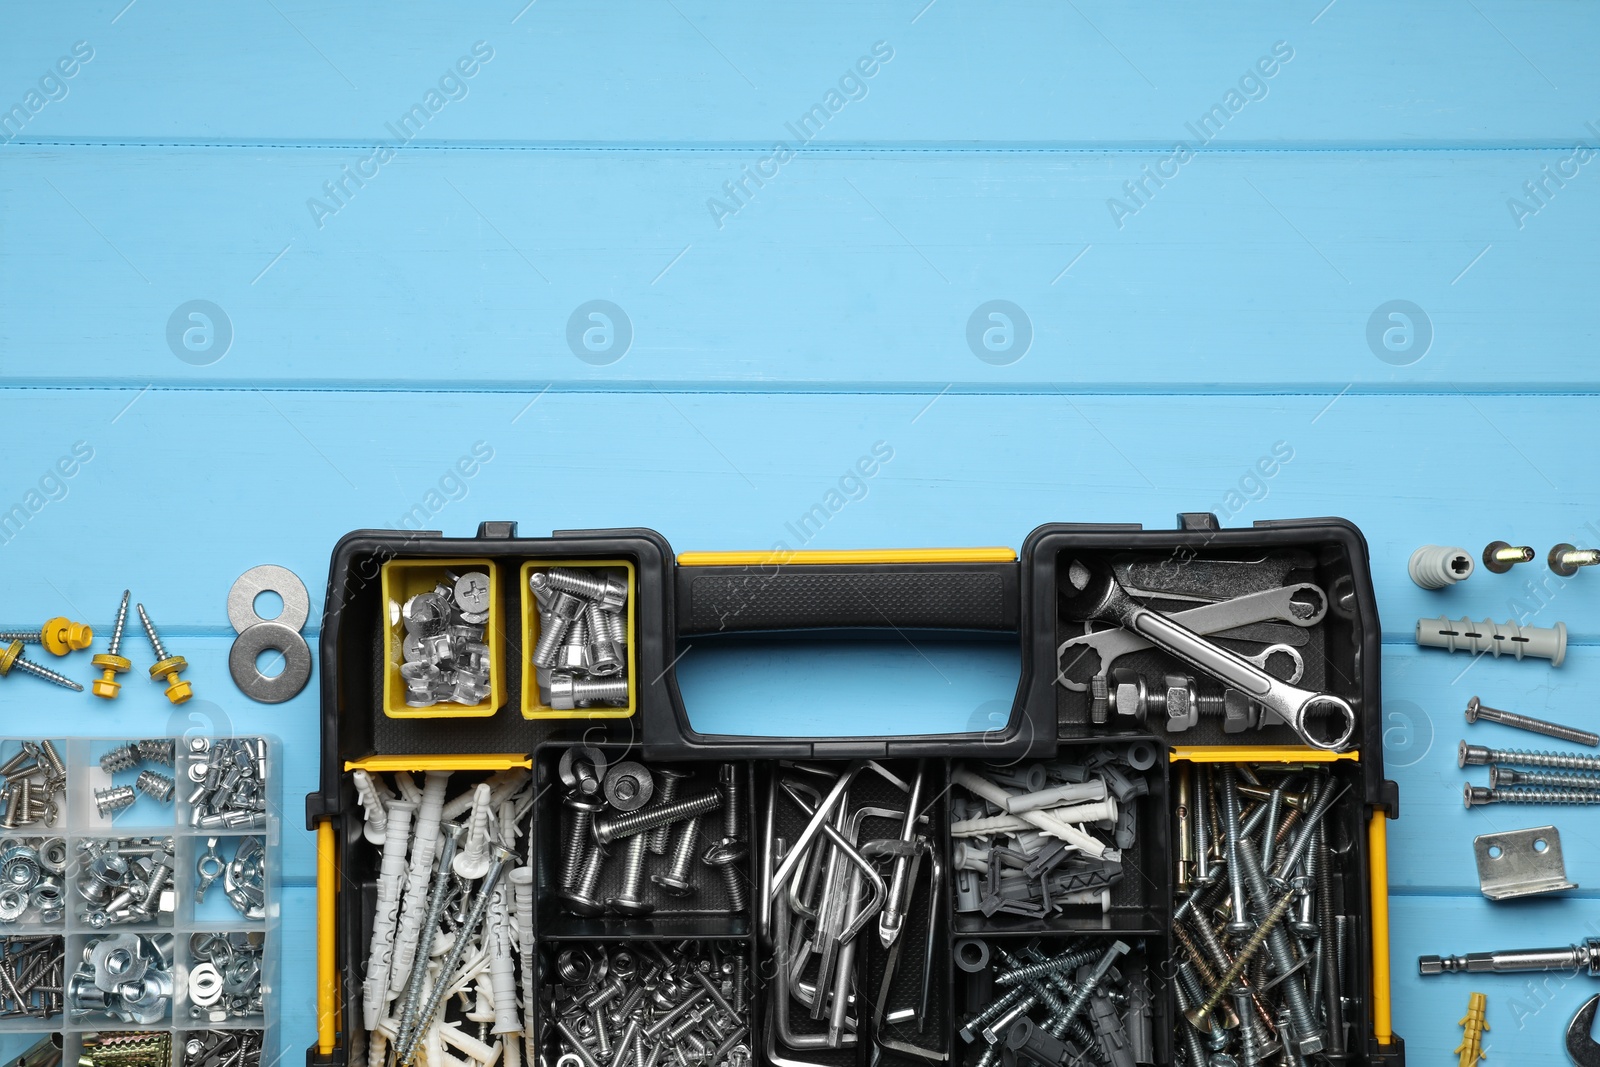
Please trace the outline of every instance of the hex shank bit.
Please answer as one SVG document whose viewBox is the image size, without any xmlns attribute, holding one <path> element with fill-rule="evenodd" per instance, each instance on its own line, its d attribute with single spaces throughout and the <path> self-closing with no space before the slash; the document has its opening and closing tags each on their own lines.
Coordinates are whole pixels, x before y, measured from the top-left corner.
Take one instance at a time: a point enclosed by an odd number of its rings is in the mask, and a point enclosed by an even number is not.
<svg viewBox="0 0 1600 1067">
<path fill-rule="evenodd" d="M 1418 958 L 1419 972 L 1423 977 L 1445 973 L 1507 973 L 1531 971 L 1586 971 L 1590 977 L 1600 977 L 1600 938 L 1590 936 L 1583 943 L 1563 947 L 1471 953 L 1455 956 L 1424 955 Z"/>
</svg>

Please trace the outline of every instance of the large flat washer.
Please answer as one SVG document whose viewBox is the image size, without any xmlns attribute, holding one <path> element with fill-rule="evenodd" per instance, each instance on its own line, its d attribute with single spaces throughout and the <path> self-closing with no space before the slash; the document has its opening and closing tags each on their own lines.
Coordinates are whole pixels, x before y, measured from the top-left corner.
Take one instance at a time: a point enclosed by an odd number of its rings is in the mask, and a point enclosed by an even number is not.
<svg viewBox="0 0 1600 1067">
<path fill-rule="evenodd" d="M 268 564 L 250 568 L 235 581 L 228 595 L 227 607 L 230 623 L 241 634 L 253 625 L 265 622 L 279 623 L 295 631 L 301 630 L 307 621 L 310 604 L 306 587 L 295 573 L 281 566 Z M 254 603 L 259 594 L 268 591 L 277 593 L 283 601 L 283 610 L 279 616 L 270 620 L 262 619 L 255 610 Z"/>
<path fill-rule="evenodd" d="M 245 695 L 256 701 L 264 703 L 279 703 L 289 700 L 302 691 L 311 675 L 312 657 L 308 644 L 298 631 L 276 621 L 268 621 L 249 626 L 234 640 L 229 659 L 230 672 L 236 684 Z M 256 664 L 258 654 L 269 649 L 280 651 L 285 657 L 285 667 L 277 676 L 269 677 L 261 674 Z"/>
</svg>

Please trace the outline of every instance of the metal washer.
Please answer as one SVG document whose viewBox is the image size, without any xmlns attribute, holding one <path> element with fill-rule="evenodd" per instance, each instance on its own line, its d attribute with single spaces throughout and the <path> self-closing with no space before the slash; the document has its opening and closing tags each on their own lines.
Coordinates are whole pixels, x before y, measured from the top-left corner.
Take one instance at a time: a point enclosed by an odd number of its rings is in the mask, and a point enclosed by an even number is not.
<svg viewBox="0 0 1600 1067">
<path fill-rule="evenodd" d="M 308 644 L 298 631 L 276 621 L 256 623 L 243 630 L 233 644 L 229 659 L 230 672 L 236 685 L 249 698 L 262 703 L 281 703 L 298 695 L 305 686 L 311 674 L 312 658 Z M 261 674 L 256 664 L 258 655 L 269 648 L 283 653 L 286 662 L 283 671 L 271 678 Z"/>
<path fill-rule="evenodd" d="M 227 605 L 228 615 L 233 628 L 241 634 L 252 626 L 266 622 L 279 623 L 297 632 L 303 628 L 309 615 L 310 602 L 307 590 L 301 579 L 293 572 L 282 566 L 267 564 L 250 568 L 238 578 L 229 591 Z M 277 593 L 283 600 L 283 610 L 279 616 L 271 620 L 263 619 L 256 612 L 254 604 L 258 594 L 268 591 Z"/>
</svg>

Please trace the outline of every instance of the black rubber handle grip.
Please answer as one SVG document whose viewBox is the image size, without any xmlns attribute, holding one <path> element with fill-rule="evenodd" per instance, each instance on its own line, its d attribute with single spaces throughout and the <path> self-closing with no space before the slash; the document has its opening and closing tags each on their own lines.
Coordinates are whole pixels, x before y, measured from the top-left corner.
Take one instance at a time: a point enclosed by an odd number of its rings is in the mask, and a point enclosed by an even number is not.
<svg viewBox="0 0 1600 1067">
<path fill-rule="evenodd" d="M 1019 628 L 1019 576 L 1016 562 L 971 563 L 781 564 L 746 566 L 681 566 L 677 568 L 677 627 L 679 635 L 866 628 L 1017 632 Z"/>
</svg>

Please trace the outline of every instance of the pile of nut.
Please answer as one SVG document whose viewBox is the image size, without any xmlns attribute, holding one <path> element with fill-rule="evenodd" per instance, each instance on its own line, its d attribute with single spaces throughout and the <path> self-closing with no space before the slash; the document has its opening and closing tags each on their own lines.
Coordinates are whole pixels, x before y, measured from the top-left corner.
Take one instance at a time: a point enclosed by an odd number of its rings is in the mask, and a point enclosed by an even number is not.
<svg viewBox="0 0 1600 1067">
<path fill-rule="evenodd" d="M 0 825 L 9 830 L 40 824 L 53 827 L 60 811 L 60 797 L 64 797 L 66 785 L 66 769 L 56 744 L 48 739 L 38 742 L 22 741 L 19 750 L 0 765 L 0 778 L 4 778 L 4 786 L 0 788 L 0 806 L 5 810 Z"/>
<path fill-rule="evenodd" d="M 262 977 L 265 934 L 258 932 L 210 933 L 197 931 L 190 936 L 190 950 L 192 961 L 187 982 L 190 1018 L 219 1023 L 231 1018 L 261 1016 L 264 1010 Z"/>
<path fill-rule="evenodd" d="M 113 839 L 83 839 L 78 841 L 78 864 L 75 884 L 83 903 L 81 918 L 92 929 L 103 929 L 108 926 L 158 921 L 169 926 L 175 918 L 177 895 L 173 880 L 174 863 L 174 839 L 169 836 Z"/>
<path fill-rule="evenodd" d="M 7 839 L 0 842 L 0 923 L 8 924 L 33 918 L 44 924 L 60 923 L 64 917 L 63 877 L 67 859 L 67 846 L 64 838 Z"/>
<path fill-rule="evenodd" d="M 147 935 L 122 933 L 88 938 L 80 962 L 67 983 L 67 1004 L 74 1020 L 89 1017 L 108 1018 L 141 1025 L 156 1024 L 166 1019 L 174 991 L 173 939 L 171 934 Z"/>
<path fill-rule="evenodd" d="M 1121 851 L 1134 846 L 1137 798 L 1147 795 L 1150 787 L 1143 773 L 1154 760 L 1154 749 L 1137 743 L 1130 746 L 1103 746 L 1091 750 L 1081 763 L 1059 761 L 1004 766 L 958 765 L 952 773 L 952 827 L 956 912 L 1040 919 L 1073 906 L 1111 907 L 1111 887 L 1123 878 Z"/>
<path fill-rule="evenodd" d="M 144 769 L 145 764 L 154 764 L 170 769 L 174 765 L 175 741 L 170 738 L 154 738 L 127 742 L 111 749 L 101 756 L 99 762 L 102 771 L 113 778 L 113 785 L 107 788 L 98 788 L 93 791 L 95 807 L 102 818 L 113 818 L 116 813 L 133 805 L 141 793 L 160 803 L 171 803 L 175 786 L 175 778 L 152 769 Z M 126 772 L 138 772 L 134 785 L 115 784 L 115 775 Z"/>
<path fill-rule="evenodd" d="M 208 738 L 195 736 L 188 740 L 187 778 L 195 786 L 187 798 L 191 825 L 204 830 L 243 830 L 264 828 L 267 823 L 267 744 L 263 738 Z"/>
<path fill-rule="evenodd" d="M 220 837 L 207 838 L 206 849 L 197 857 L 195 902 L 197 907 L 203 903 L 208 892 L 220 877 L 223 882 L 223 891 L 231 904 L 245 919 L 258 920 L 265 918 L 266 848 L 264 838 L 256 836 L 228 839 L 234 854 L 231 858 L 224 858 Z"/>
<path fill-rule="evenodd" d="M 443 703 L 473 706 L 483 703 L 490 695 L 490 650 L 484 638 L 490 614 L 490 579 L 484 571 L 471 571 L 458 575 L 446 570 L 447 582 L 440 582 L 433 590 L 412 596 L 400 606 L 400 620 L 405 627 L 400 674 L 406 685 L 406 706 L 421 709 Z"/>
<path fill-rule="evenodd" d="M 539 607 L 539 636 L 531 655 L 543 705 L 560 711 L 597 706 L 622 707 L 628 704 L 627 602 L 630 591 L 625 571 L 619 568 L 552 568 L 531 573 L 528 583 Z"/>
<path fill-rule="evenodd" d="M 189 1032 L 184 1040 L 182 1067 L 259 1067 L 262 1051 L 264 1034 L 262 1030 L 205 1030 Z M 151 1067 L 168 1067 L 167 1061 L 163 1060 Z M 93 1067 L 107 1067 L 96 1063 Z"/>
<path fill-rule="evenodd" d="M 632 947 L 619 946 L 610 950 L 596 946 L 565 947 L 556 957 L 554 989 L 544 1007 L 557 1035 L 558 1067 L 647 1067 L 651 1064 L 698 1064 L 711 1067 L 747 1065 L 752 1062 L 748 1010 L 748 967 L 741 942 L 681 942 L 663 947 L 654 941 L 639 941 L 637 955 Z"/>
</svg>

